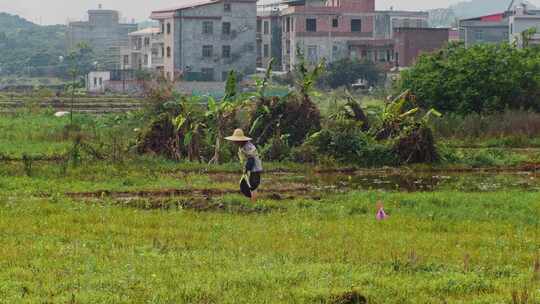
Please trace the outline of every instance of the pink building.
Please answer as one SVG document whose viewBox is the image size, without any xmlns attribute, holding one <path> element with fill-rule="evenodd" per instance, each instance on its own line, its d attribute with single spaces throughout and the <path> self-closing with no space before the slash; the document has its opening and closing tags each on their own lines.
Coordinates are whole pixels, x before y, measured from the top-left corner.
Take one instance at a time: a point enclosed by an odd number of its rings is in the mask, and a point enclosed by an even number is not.
<svg viewBox="0 0 540 304">
<path fill-rule="evenodd" d="M 394 61 L 394 30 L 401 27 L 414 28 L 428 28 L 428 13 L 424 12 L 389 11 L 375 11 L 375 0 L 328 0 L 324 2 L 313 2 L 313 0 L 287 2 L 288 7 L 281 12 L 282 20 L 282 57 L 283 69 L 288 72 L 297 61 L 296 48 L 300 49 L 306 58 L 312 62 L 316 62 L 324 58 L 329 62 L 349 57 L 381 63 L 386 66 L 391 66 Z"/>
</svg>

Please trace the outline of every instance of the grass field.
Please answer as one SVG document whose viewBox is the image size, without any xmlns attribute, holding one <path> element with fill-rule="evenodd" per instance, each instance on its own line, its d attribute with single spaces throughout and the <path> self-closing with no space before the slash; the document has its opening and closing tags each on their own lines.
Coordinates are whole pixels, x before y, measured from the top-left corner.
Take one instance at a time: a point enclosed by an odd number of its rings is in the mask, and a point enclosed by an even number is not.
<svg viewBox="0 0 540 304">
<path fill-rule="evenodd" d="M 505 189 L 460 192 L 449 187 L 423 192 L 383 191 L 381 184 L 362 190 L 332 179 L 315 182 L 315 167 L 288 163 L 265 164 L 270 173 L 264 175 L 260 201 L 254 204 L 236 194 L 239 165 L 234 163 L 210 167 L 204 164 L 178 163 L 152 157 L 126 157 L 119 161 L 87 159 L 83 157 L 78 164 L 53 161 L 26 162 L 14 160 L 0 162 L 0 303 L 362 303 L 351 301 L 354 293 L 361 295 L 370 303 L 487 303 L 540 304 L 540 192 L 519 188 L 521 180 L 538 178 L 534 172 Z M 42 115 L 0 117 L 0 155 L 20 158 L 25 154 L 51 156 L 71 149 L 72 141 L 63 135 L 67 118 L 53 119 Z M 90 140 L 104 135 L 111 117 L 103 117 L 93 121 L 86 117 L 77 117 Z M 508 157 L 502 152 L 486 153 L 499 160 L 500 167 L 534 160 L 536 156 L 517 152 Z M 381 200 L 390 218 L 381 222 L 375 220 L 376 203 Z M 361 172 L 332 173 L 362 180 Z M 477 154 L 477 166 L 485 164 L 484 154 Z M 137 126 L 129 125 L 122 129 L 126 132 Z"/>
</svg>

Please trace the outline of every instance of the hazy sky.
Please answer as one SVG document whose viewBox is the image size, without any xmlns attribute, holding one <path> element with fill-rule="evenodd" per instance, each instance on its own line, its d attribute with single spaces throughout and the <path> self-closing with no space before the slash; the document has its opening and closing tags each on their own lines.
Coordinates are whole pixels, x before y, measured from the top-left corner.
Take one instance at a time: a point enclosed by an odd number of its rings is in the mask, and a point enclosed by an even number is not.
<svg viewBox="0 0 540 304">
<path fill-rule="evenodd" d="M 174 5 L 183 0 L 0 0 L 0 12 L 6 12 L 20 15 L 36 23 L 49 24 L 59 23 L 64 24 L 69 19 L 74 20 L 78 20 L 84 17 L 86 10 L 96 8 L 101 3 L 104 8 L 120 10 L 124 19 L 129 20 L 133 18 L 139 21 L 147 19 L 152 9 L 166 8 Z M 397 9 L 427 9 L 441 7 L 446 7 L 452 3 L 458 2 L 458 0 L 376 0 L 378 9 L 387 9 L 391 6 Z"/>
</svg>

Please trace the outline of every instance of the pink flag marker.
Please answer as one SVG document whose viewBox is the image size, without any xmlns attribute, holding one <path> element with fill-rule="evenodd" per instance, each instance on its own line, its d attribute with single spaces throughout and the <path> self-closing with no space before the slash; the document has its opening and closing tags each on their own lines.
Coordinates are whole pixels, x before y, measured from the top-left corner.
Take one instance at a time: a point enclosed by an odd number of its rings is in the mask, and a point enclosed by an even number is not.
<svg viewBox="0 0 540 304">
<path fill-rule="evenodd" d="M 378 203 L 377 201 L 377 206 L 378 210 L 377 212 L 376 219 L 379 221 L 385 220 L 388 216 L 385 212 L 384 209 L 383 204 L 380 200 Z"/>
</svg>

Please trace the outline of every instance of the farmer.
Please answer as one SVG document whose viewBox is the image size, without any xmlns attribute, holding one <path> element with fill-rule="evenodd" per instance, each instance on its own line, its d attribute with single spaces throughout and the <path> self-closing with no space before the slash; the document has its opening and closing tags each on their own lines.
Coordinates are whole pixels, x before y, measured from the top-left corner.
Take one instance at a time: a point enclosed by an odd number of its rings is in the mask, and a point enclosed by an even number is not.
<svg viewBox="0 0 540 304">
<path fill-rule="evenodd" d="M 251 198 L 252 202 L 256 202 L 257 196 L 256 191 L 260 185 L 261 179 L 261 174 L 263 170 L 262 166 L 262 162 L 258 154 L 257 149 L 251 141 L 252 139 L 245 136 L 243 130 L 239 129 L 236 129 L 232 136 L 226 137 L 226 140 L 234 142 L 239 148 L 238 154 L 241 162 L 244 168 L 244 172 L 245 174 L 241 182 L 241 191 L 247 196 Z"/>
</svg>

